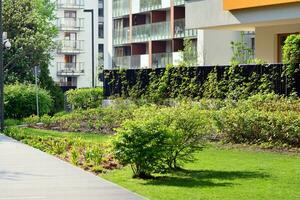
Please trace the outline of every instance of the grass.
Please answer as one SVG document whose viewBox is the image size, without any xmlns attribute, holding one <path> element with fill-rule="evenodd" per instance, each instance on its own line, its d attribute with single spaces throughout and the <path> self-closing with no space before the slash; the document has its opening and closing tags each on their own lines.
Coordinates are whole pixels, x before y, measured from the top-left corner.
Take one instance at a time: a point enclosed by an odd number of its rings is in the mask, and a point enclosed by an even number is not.
<svg viewBox="0 0 300 200">
<path fill-rule="evenodd" d="M 266 152 L 259 152 L 248 150 L 220 148 L 213 145 L 196 155 L 196 161 L 185 165 L 183 170 L 170 174 L 161 175 L 152 180 L 147 180 L 133 179 L 131 169 L 127 167 L 101 175 L 104 178 L 148 198 L 152 200 L 252 200 L 300 200 L 300 155 L 286 155 L 278 153 Z M 79 138 L 86 142 L 91 142 L 95 144 L 100 144 L 108 140 L 110 136 L 103 135 L 76 133 L 64 133 L 53 131 L 32 129 L 26 128 L 25 131 L 26 135 L 49 138 L 64 138 L 75 139 Z"/>
<path fill-rule="evenodd" d="M 30 136 L 48 137 L 59 138 L 60 138 L 79 139 L 87 142 L 91 142 L 102 143 L 107 141 L 111 136 L 109 135 L 92 134 L 84 133 L 85 134 L 81 133 L 61 132 L 48 130 L 45 130 L 29 128 L 24 128 L 26 134 Z"/>
<path fill-rule="evenodd" d="M 295 200 L 300 199 L 300 156 L 292 156 L 275 153 L 258 152 L 210 147 L 197 155 L 198 161 L 184 166 L 185 170 L 176 173 L 160 176 L 156 179 L 152 180 L 140 180 L 131 178 L 132 174 L 131 169 L 128 167 L 121 170 L 116 170 L 101 177 L 118 184 L 150 199 L 155 200 L 233 200 L 267 200 Z"/>
</svg>

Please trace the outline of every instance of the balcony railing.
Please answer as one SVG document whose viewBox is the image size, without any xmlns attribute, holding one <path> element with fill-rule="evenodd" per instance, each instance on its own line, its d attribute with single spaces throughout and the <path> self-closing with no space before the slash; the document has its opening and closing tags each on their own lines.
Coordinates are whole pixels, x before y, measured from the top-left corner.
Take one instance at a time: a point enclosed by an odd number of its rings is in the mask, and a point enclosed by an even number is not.
<svg viewBox="0 0 300 200">
<path fill-rule="evenodd" d="M 84 2 L 84 0 L 57 0 L 56 2 L 58 10 L 59 9 L 83 9 L 85 5 Z"/>
<path fill-rule="evenodd" d="M 174 37 L 177 38 L 192 37 L 196 37 L 197 35 L 197 30 L 195 29 L 185 29 L 185 19 L 179 19 L 174 21 Z"/>
<path fill-rule="evenodd" d="M 79 31 L 83 29 L 84 27 L 84 19 L 82 18 L 59 18 L 57 21 L 57 26 L 59 30 L 66 31 Z"/>
<path fill-rule="evenodd" d="M 141 12 L 153 10 L 162 8 L 162 0 L 140 0 L 140 10 Z"/>
<path fill-rule="evenodd" d="M 151 24 L 144 24 L 146 25 L 141 25 L 133 26 L 132 29 L 132 42 L 139 42 L 148 41 L 150 40 L 151 28 Z"/>
<path fill-rule="evenodd" d="M 84 41 L 80 40 L 61 40 L 58 47 L 58 53 L 69 54 L 78 54 L 83 52 L 84 50 Z"/>
<path fill-rule="evenodd" d="M 129 27 L 125 27 L 127 28 L 117 29 L 115 29 L 113 35 L 113 43 L 114 45 L 121 44 L 126 44 L 130 42 L 130 32 Z"/>
<path fill-rule="evenodd" d="M 169 21 L 164 21 L 166 22 L 160 22 L 151 24 L 151 39 L 154 40 L 160 40 L 169 39 L 171 38 L 170 23 Z"/>
<path fill-rule="evenodd" d="M 79 76 L 83 74 L 84 74 L 84 63 L 66 63 L 58 62 L 57 65 L 57 75 L 60 76 Z"/>
<path fill-rule="evenodd" d="M 117 17 L 121 16 L 128 15 L 130 11 L 130 1 L 128 0 L 113 0 L 113 17 Z"/>
<path fill-rule="evenodd" d="M 159 53 L 157 54 L 153 54 L 152 57 L 152 68 L 165 68 L 168 64 L 172 64 L 173 62 L 173 53 Z"/>
<path fill-rule="evenodd" d="M 175 6 L 180 5 L 181 5 L 185 4 L 185 0 L 174 0 L 174 4 Z"/>
<path fill-rule="evenodd" d="M 113 60 L 114 68 L 131 69 L 136 69 L 149 68 L 149 55 L 147 54 L 143 54 L 145 55 L 134 55 L 130 56 L 114 57 Z"/>
</svg>

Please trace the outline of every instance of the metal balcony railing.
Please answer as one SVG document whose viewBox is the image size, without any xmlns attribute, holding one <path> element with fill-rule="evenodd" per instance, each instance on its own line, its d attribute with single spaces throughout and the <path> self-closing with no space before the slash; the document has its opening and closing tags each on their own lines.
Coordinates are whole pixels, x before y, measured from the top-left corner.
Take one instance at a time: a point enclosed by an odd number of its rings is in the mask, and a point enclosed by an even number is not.
<svg viewBox="0 0 300 200">
<path fill-rule="evenodd" d="M 113 0 L 113 17 L 121 17 L 119 16 L 129 15 L 130 11 L 130 1 L 128 0 Z"/>
<path fill-rule="evenodd" d="M 63 40 L 59 42 L 58 49 L 58 53 L 69 54 L 78 54 L 83 52 L 84 50 L 84 41 L 82 40 Z"/>
<path fill-rule="evenodd" d="M 57 65 L 57 75 L 60 76 L 79 76 L 83 74 L 84 74 L 84 63 L 79 62 L 75 63 L 68 63 L 58 62 Z"/>
<path fill-rule="evenodd" d="M 66 31 L 79 31 L 83 29 L 84 27 L 84 19 L 82 18 L 59 18 L 57 21 L 57 26 L 59 30 Z"/>
<path fill-rule="evenodd" d="M 57 0 L 56 3 L 58 9 L 83 9 L 85 5 L 85 4 L 84 0 Z"/>
</svg>

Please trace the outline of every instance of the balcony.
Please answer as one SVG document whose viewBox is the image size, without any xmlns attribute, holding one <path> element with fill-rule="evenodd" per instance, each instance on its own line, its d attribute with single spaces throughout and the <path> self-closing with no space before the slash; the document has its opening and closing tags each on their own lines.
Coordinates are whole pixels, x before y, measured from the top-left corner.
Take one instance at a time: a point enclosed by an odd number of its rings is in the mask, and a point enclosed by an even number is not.
<svg viewBox="0 0 300 200">
<path fill-rule="evenodd" d="M 172 64 L 173 62 L 173 53 L 156 53 L 158 54 L 153 54 L 152 57 L 152 68 L 165 68 L 168 64 Z"/>
<path fill-rule="evenodd" d="M 84 27 L 84 19 L 82 18 L 59 18 L 57 21 L 57 26 L 59 30 L 64 31 L 79 31 L 83 29 Z"/>
<path fill-rule="evenodd" d="M 58 9 L 83 9 L 85 5 L 84 4 L 84 0 L 57 0 L 56 3 Z"/>
<path fill-rule="evenodd" d="M 58 62 L 57 65 L 57 75 L 60 76 L 79 76 L 84 74 L 84 63 L 66 63 Z"/>
<path fill-rule="evenodd" d="M 183 5 L 185 4 L 185 0 L 174 0 L 174 6 Z"/>
<path fill-rule="evenodd" d="M 154 10 L 162 8 L 162 0 L 140 0 L 140 11 L 142 12 Z"/>
<path fill-rule="evenodd" d="M 178 19 L 174 21 L 174 37 L 177 38 L 193 37 L 197 37 L 197 30 L 195 29 L 185 29 L 185 20 L 184 18 L 182 19 Z"/>
<path fill-rule="evenodd" d="M 126 44 L 130 42 L 130 32 L 129 27 L 124 27 L 126 28 L 119 29 L 115 29 L 113 35 L 113 44 L 115 45 Z"/>
<path fill-rule="evenodd" d="M 118 17 L 126 15 L 129 15 L 130 11 L 130 1 L 128 0 L 113 0 L 113 17 Z"/>
<path fill-rule="evenodd" d="M 145 55 L 135 55 L 129 56 L 115 57 L 113 58 L 113 62 L 114 68 L 120 69 L 118 68 L 125 69 L 136 69 L 149 68 L 149 55 L 147 54 L 143 54 Z"/>
<path fill-rule="evenodd" d="M 141 25 L 133 26 L 132 29 L 132 42 L 142 42 L 149 41 L 150 39 L 151 28 L 151 24 L 144 24 L 146 25 Z"/>
<path fill-rule="evenodd" d="M 80 40 L 61 40 L 58 47 L 58 53 L 65 54 L 78 54 L 83 52 L 84 50 L 84 41 Z"/>
<path fill-rule="evenodd" d="M 166 22 L 160 22 L 151 24 L 151 39 L 154 40 L 162 40 L 169 39 L 171 38 L 170 23 L 169 21 L 164 21 Z"/>
</svg>

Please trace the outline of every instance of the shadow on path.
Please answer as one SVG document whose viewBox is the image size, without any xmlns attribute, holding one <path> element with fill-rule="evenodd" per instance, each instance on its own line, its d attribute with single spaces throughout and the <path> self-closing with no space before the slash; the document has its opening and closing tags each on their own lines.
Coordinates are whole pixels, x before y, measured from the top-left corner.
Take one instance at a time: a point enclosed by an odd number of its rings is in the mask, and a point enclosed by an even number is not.
<svg viewBox="0 0 300 200">
<path fill-rule="evenodd" d="M 29 177 L 50 177 L 50 176 L 35 174 L 19 172 L 4 171 L 0 171 L 0 182 L 1 180 L 16 181 L 21 181 Z"/>
</svg>

